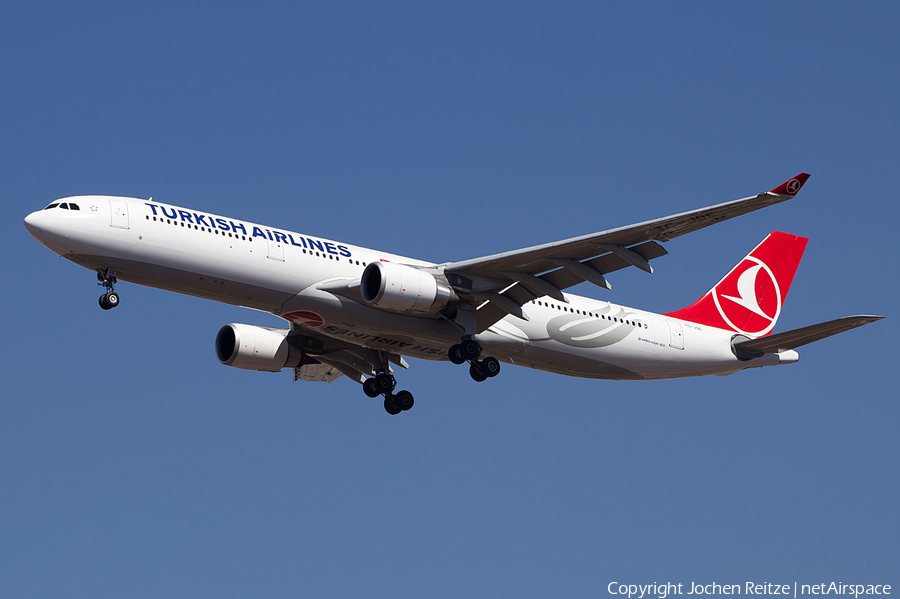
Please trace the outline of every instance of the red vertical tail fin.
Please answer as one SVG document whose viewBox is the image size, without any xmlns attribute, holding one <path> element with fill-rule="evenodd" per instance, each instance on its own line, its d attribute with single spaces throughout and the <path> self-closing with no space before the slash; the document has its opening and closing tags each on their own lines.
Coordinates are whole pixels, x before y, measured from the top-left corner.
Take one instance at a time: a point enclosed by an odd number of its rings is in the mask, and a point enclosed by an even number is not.
<svg viewBox="0 0 900 599">
<path fill-rule="evenodd" d="M 675 318 L 736 332 L 752 337 L 759 337 L 769 334 L 775 325 L 806 246 L 809 239 L 780 232 L 772 232 L 704 296 L 690 306 L 667 315 Z"/>
</svg>

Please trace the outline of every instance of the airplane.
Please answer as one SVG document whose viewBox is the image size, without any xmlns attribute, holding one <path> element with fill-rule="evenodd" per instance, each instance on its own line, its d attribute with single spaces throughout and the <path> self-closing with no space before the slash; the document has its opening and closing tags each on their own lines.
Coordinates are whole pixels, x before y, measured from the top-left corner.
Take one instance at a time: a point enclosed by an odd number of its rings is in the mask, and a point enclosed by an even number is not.
<svg viewBox="0 0 900 599">
<path fill-rule="evenodd" d="M 94 271 L 105 290 L 98 303 L 106 311 L 121 303 L 115 285 L 120 280 L 272 313 L 289 322 L 289 328 L 281 329 L 234 323 L 222 326 L 215 339 L 215 353 L 222 364 L 241 369 L 276 372 L 291 368 L 294 380 L 329 382 L 344 376 L 361 384 L 367 397 L 384 397 L 384 409 L 394 416 L 414 406 L 412 393 L 398 390 L 393 366 L 409 368 L 406 357 L 469 364 L 470 377 L 479 383 L 500 373 L 501 362 L 574 377 L 622 380 L 664 379 L 708 375 L 728 375 L 744 369 L 797 362 L 800 346 L 879 320 L 881 316 L 850 316 L 781 333 L 772 334 L 808 239 L 774 231 L 696 302 L 675 312 L 657 314 L 563 291 L 584 281 L 609 290 L 608 274 L 631 266 L 652 273 L 650 261 L 668 253 L 660 244 L 717 223 L 794 198 L 810 176 L 802 173 L 771 190 L 749 197 L 641 223 L 507 252 L 454 262 L 433 263 L 146 199 L 93 195 L 62 198 L 25 217 L 25 228 L 41 243 L 64 258 Z"/>
</svg>

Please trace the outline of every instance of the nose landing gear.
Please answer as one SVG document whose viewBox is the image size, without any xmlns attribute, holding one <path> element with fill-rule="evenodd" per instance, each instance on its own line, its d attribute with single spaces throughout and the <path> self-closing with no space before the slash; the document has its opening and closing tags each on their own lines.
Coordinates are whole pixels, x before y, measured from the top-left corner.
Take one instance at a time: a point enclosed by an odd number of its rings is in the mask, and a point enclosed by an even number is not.
<svg viewBox="0 0 900 599">
<path fill-rule="evenodd" d="M 97 276 L 100 285 L 106 289 L 106 293 L 100 296 L 99 300 L 99 304 L 102 309 L 108 310 L 119 305 L 120 298 L 114 290 L 114 285 L 117 281 L 116 274 L 116 270 L 112 268 L 98 269 Z"/>
<path fill-rule="evenodd" d="M 482 351 L 480 344 L 470 337 L 462 340 L 460 344 L 453 345 L 448 352 L 448 357 L 452 363 L 459 365 L 469 361 L 470 365 L 469 374 L 477 382 L 482 382 L 499 374 L 500 370 L 500 362 L 494 357 L 488 357 L 481 360 L 479 357 Z"/>
</svg>

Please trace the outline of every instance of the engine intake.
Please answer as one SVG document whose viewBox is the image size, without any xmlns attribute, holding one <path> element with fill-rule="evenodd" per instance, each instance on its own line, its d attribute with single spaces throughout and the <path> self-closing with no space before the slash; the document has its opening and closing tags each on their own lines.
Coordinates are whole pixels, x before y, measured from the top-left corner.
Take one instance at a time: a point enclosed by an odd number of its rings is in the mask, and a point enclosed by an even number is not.
<svg viewBox="0 0 900 599">
<path fill-rule="evenodd" d="M 360 289 L 364 302 L 382 309 L 401 312 L 436 313 L 459 300 L 451 287 L 427 271 L 389 262 L 373 262 L 366 267 L 362 275 Z"/>
<path fill-rule="evenodd" d="M 288 330 L 266 328 L 250 325 L 233 323 L 224 326 L 219 330 L 215 342 L 216 355 L 222 364 L 233 367 L 250 370 L 277 372 L 286 367 L 294 367 L 300 364 L 302 357 L 302 351 L 288 343 L 286 338 Z"/>
</svg>

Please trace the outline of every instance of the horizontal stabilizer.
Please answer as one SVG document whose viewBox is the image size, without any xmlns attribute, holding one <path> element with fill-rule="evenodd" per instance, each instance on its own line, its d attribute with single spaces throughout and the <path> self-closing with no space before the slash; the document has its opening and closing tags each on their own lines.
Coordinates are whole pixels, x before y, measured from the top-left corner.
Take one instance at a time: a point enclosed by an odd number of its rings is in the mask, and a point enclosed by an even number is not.
<svg viewBox="0 0 900 599">
<path fill-rule="evenodd" d="M 850 316 L 756 339 L 735 343 L 734 348 L 751 352 L 770 353 L 777 353 L 793 349 L 885 318 L 881 316 L 860 315 L 862 316 Z"/>
</svg>

